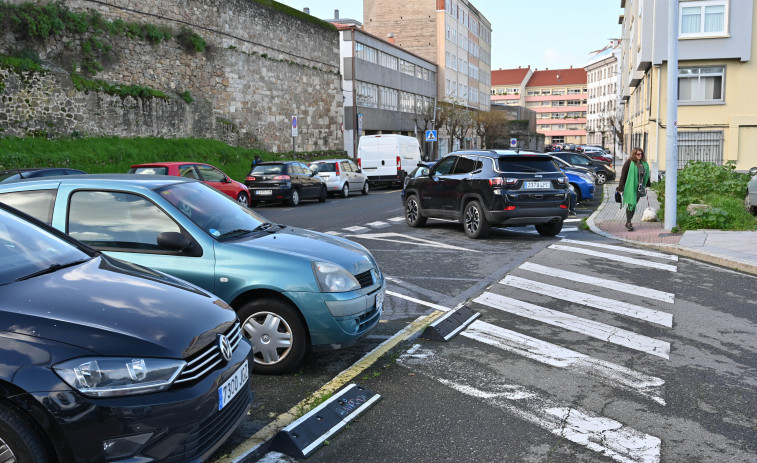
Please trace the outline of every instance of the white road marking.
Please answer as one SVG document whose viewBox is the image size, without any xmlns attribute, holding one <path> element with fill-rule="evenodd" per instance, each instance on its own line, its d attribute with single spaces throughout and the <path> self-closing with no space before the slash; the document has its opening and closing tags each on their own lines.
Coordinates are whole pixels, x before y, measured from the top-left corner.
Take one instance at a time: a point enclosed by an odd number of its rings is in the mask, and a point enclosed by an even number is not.
<svg viewBox="0 0 757 463">
<path fill-rule="evenodd" d="M 601 360 L 560 346 L 477 320 L 472 323 L 461 335 L 506 351 L 558 368 L 568 369 L 575 373 L 598 377 L 611 386 L 637 393 L 662 405 L 666 404 L 663 395 L 664 380 L 635 371 L 614 363 Z"/>
<path fill-rule="evenodd" d="M 564 243 L 584 245 L 588 246 L 634 254 L 665 259 L 673 261 L 678 261 L 678 256 L 641 249 L 618 246 L 595 242 L 565 239 L 561 241 Z"/>
<path fill-rule="evenodd" d="M 355 233 L 360 232 L 367 230 L 367 228 L 366 227 L 358 226 L 351 226 L 353 227 L 343 228 L 343 230 Z"/>
<path fill-rule="evenodd" d="M 584 305 L 608 312 L 614 313 L 672 328 L 672 314 L 647 308 L 633 304 L 580 292 L 511 275 L 507 275 L 500 283 L 509 286 L 571 302 Z"/>
<path fill-rule="evenodd" d="M 567 223 L 575 222 L 579 222 L 583 219 L 577 218 L 573 218 L 569 219 L 565 219 L 564 222 Z"/>
<path fill-rule="evenodd" d="M 446 312 L 450 311 L 451 309 L 446 307 L 431 303 L 398 293 L 392 291 L 386 290 L 386 294 L 391 296 L 400 298 L 422 305 Z"/>
<path fill-rule="evenodd" d="M 663 264 L 651 261 L 613 254 L 606 253 L 595 251 L 588 249 L 567 246 L 563 246 L 558 244 L 550 245 L 549 249 L 559 250 L 577 253 L 597 257 L 606 258 L 606 259 L 635 265 L 659 269 L 673 272 L 677 272 L 677 268 L 675 265 Z"/>
<path fill-rule="evenodd" d="M 403 217 L 396 217 L 387 219 L 389 222 L 404 222 L 405 220 L 405 218 Z"/>
<path fill-rule="evenodd" d="M 386 222 L 380 221 L 374 221 L 376 222 L 367 223 L 366 225 L 370 227 L 378 228 L 382 228 L 390 226 L 390 224 Z"/>
<path fill-rule="evenodd" d="M 340 232 L 334 231 L 326 231 L 328 232 L 324 232 L 327 234 L 337 236 L 341 234 Z"/>
<path fill-rule="evenodd" d="M 621 346 L 664 358 L 669 360 L 670 343 L 634 333 L 629 331 L 591 320 L 584 319 L 565 313 L 553 310 L 489 292 L 485 292 L 473 300 L 473 301 L 502 311 L 545 323 Z"/>
<path fill-rule="evenodd" d="M 526 262 L 518 268 L 545 275 L 601 287 L 612 290 L 626 293 L 669 303 L 674 303 L 675 298 L 675 294 L 635 285 L 604 279 L 553 268 L 537 264 Z"/>
<path fill-rule="evenodd" d="M 479 367 L 463 360 L 437 357 L 431 349 L 422 349 L 416 345 L 398 358 L 398 363 L 415 372 L 419 372 L 463 394 L 480 399 L 484 402 L 514 415 L 560 437 L 564 438 L 622 463 L 660 463 L 661 439 L 638 431 L 612 419 L 573 407 L 566 406 L 544 397 L 526 387 L 504 383 L 498 375 L 480 371 Z"/>
<path fill-rule="evenodd" d="M 350 237 L 368 239 L 406 244 L 409 244 L 415 246 L 424 246 L 436 248 L 469 252 L 473 253 L 477 253 L 481 251 L 478 251 L 447 244 L 430 241 L 424 239 L 397 233 L 377 233 L 371 234 L 363 233 L 365 234 L 353 235 L 345 235 L 346 237 Z"/>
</svg>

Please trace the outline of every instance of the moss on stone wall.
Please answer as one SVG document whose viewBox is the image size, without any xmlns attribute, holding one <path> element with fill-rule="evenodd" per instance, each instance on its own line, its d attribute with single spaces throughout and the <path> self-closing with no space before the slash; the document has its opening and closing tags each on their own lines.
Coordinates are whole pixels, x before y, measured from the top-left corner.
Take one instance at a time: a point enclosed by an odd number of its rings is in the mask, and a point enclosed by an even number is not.
<svg viewBox="0 0 757 463">
<path fill-rule="evenodd" d="M 303 12 L 280 3 L 273 0 L 249 0 L 256 3 L 294 17 L 301 20 L 314 24 L 327 30 L 337 31 L 336 27 L 332 24 L 307 14 Z"/>
</svg>

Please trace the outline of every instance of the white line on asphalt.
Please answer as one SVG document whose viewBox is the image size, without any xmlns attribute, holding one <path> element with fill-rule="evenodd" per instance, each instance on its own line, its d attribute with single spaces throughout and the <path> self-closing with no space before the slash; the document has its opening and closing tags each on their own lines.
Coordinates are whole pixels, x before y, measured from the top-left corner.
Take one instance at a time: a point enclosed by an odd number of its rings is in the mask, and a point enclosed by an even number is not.
<svg viewBox="0 0 757 463">
<path fill-rule="evenodd" d="M 386 294 L 391 296 L 400 298 L 422 305 L 433 308 L 440 311 L 447 312 L 452 309 L 439 305 L 431 303 L 398 293 L 391 291 L 387 290 Z"/>
<path fill-rule="evenodd" d="M 436 248 L 469 252 L 474 253 L 478 253 L 479 251 L 460 247 L 447 244 L 429 241 L 428 240 L 412 236 L 395 233 L 376 233 L 370 234 L 365 233 L 357 235 L 345 235 L 345 237 L 352 238 L 372 239 L 375 240 L 408 244 L 415 246 L 424 246 Z M 399 239 L 391 239 L 393 238 L 401 238 Z"/>
<path fill-rule="evenodd" d="M 403 217 L 396 217 L 392 218 L 389 218 L 388 221 L 391 222 L 404 222 L 405 220 L 405 218 Z"/>
<path fill-rule="evenodd" d="M 337 236 L 341 234 L 340 232 L 334 231 L 327 231 L 324 233 L 331 235 Z"/>
<path fill-rule="evenodd" d="M 500 283 L 512 287 L 591 307 L 608 312 L 614 313 L 672 328 L 672 314 L 647 308 L 633 304 L 602 297 L 576 291 L 511 275 L 507 275 Z"/>
<path fill-rule="evenodd" d="M 611 245 L 595 242 L 564 239 L 562 243 L 576 244 L 583 245 L 605 249 L 618 251 L 626 253 L 641 255 L 649 257 L 654 257 L 661 258 L 673 261 L 678 261 L 678 256 L 641 249 Z"/>
<path fill-rule="evenodd" d="M 675 265 L 665 264 L 619 255 L 600 252 L 582 248 L 564 246 L 556 244 L 549 246 L 550 249 L 572 252 L 597 257 L 605 258 L 609 260 L 647 267 L 660 269 L 673 272 L 677 272 L 677 268 Z"/>
<path fill-rule="evenodd" d="M 555 326 L 614 344 L 664 358 L 669 360 L 670 345 L 669 343 L 595 321 L 581 318 L 566 313 L 553 310 L 489 292 L 485 292 L 473 300 L 473 301 L 502 311 Z"/>
<path fill-rule="evenodd" d="M 545 275 L 597 286 L 612 290 L 640 296 L 669 303 L 674 303 L 675 296 L 673 293 L 669 293 L 653 289 L 605 279 L 590 276 L 576 273 L 532 263 L 526 262 L 518 268 Z"/>
<path fill-rule="evenodd" d="M 574 218 L 570 219 L 565 219 L 564 222 L 567 223 L 575 222 L 579 222 L 583 219 L 577 218 Z"/>
<path fill-rule="evenodd" d="M 376 222 L 367 223 L 366 225 L 370 227 L 379 228 L 387 227 L 391 225 L 390 224 L 386 222 L 380 221 L 374 221 Z"/>
<path fill-rule="evenodd" d="M 664 380 L 635 371 L 614 363 L 605 361 L 544 341 L 509 330 L 479 320 L 473 322 L 461 335 L 515 354 L 555 367 L 568 369 L 575 373 L 598 377 L 608 385 L 637 393 L 664 406 L 665 402 L 663 395 Z"/>
<path fill-rule="evenodd" d="M 357 232 L 361 232 L 367 230 L 367 228 L 366 227 L 358 226 L 351 226 L 353 227 L 343 228 L 343 230 L 344 230 L 355 233 Z"/>
<path fill-rule="evenodd" d="M 480 399 L 487 404 L 508 412 L 553 434 L 623 463 L 660 463 L 661 439 L 638 431 L 612 419 L 573 407 L 563 405 L 523 386 L 503 383 L 499 375 L 477 371 L 473 373 L 469 362 L 447 358 L 439 358 L 429 349 L 420 349 L 418 345 L 399 357 L 398 363 L 415 372 L 419 372 L 463 394 Z"/>
</svg>

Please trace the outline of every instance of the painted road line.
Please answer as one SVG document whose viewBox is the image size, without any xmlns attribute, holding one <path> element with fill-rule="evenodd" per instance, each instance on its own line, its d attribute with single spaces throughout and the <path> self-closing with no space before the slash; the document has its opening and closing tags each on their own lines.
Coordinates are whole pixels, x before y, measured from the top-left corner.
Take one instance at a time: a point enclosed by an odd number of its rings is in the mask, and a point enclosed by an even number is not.
<svg viewBox="0 0 757 463">
<path fill-rule="evenodd" d="M 604 258 L 609 260 L 631 264 L 646 267 L 659 269 L 673 272 L 677 272 L 677 268 L 675 265 L 665 264 L 614 254 L 600 252 L 589 249 L 580 248 L 569 246 L 564 246 L 557 244 L 549 246 L 549 249 L 559 250 L 587 255 L 591 256 Z"/>
<path fill-rule="evenodd" d="M 651 257 L 655 257 L 674 261 L 678 261 L 678 256 L 642 249 L 632 248 L 595 242 L 583 241 L 566 239 L 561 242 L 572 244 L 577 244 L 600 248 L 605 249 Z"/>
<path fill-rule="evenodd" d="M 297 404 L 288 411 L 281 414 L 274 420 L 233 449 L 225 461 L 232 463 L 240 463 L 278 433 L 282 429 L 290 424 L 303 414 L 309 412 L 318 398 L 332 394 L 370 367 L 380 358 L 400 343 L 415 335 L 423 330 L 446 312 L 452 309 L 429 303 L 388 291 L 390 295 L 420 302 L 428 306 L 439 307 L 444 310 L 436 310 L 430 314 L 419 317 L 389 339 L 379 345 L 348 368 L 340 373 L 317 391 Z"/>
<path fill-rule="evenodd" d="M 369 229 L 367 227 L 357 226 L 353 226 L 351 227 L 341 229 L 347 231 L 354 233 L 358 233 Z"/>
<path fill-rule="evenodd" d="M 367 223 L 366 225 L 370 227 L 377 228 L 383 228 L 388 227 L 391 225 L 389 223 L 381 221 L 374 221 L 376 222 Z"/>
<path fill-rule="evenodd" d="M 581 334 L 624 347 L 664 358 L 669 360 L 670 344 L 666 342 L 591 320 L 581 318 L 566 313 L 553 310 L 489 292 L 485 292 L 472 301 L 509 313 L 534 320 Z"/>
<path fill-rule="evenodd" d="M 576 282 L 588 284 L 612 290 L 669 303 L 674 303 L 675 298 L 675 294 L 635 285 L 590 276 L 549 267 L 537 264 L 526 262 L 518 268 L 545 275 L 560 278 Z"/>
<path fill-rule="evenodd" d="M 409 244 L 415 246 L 423 246 L 449 250 L 462 251 L 473 253 L 478 253 L 479 251 L 427 240 L 422 238 L 396 233 L 362 233 L 364 234 L 352 235 L 345 235 L 345 237 L 352 238 L 370 239 L 374 240 L 399 243 L 404 244 Z"/>
<path fill-rule="evenodd" d="M 482 371 L 468 361 L 437 357 L 431 349 L 423 349 L 418 344 L 399 357 L 398 363 L 414 372 L 435 380 L 460 393 L 470 396 L 540 427 L 546 431 L 622 463 L 660 463 L 661 442 L 659 438 L 641 432 L 612 419 L 597 415 L 592 412 L 559 403 L 523 386 L 504 383 L 498 374 Z M 470 371 L 475 368 L 475 374 Z"/>
<path fill-rule="evenodd" d="M 387 219 L 389 222 L 404 222 L 405 220 L 405 218 L 403 217 L 396 217 Z"/>
<path fill-rule="evenodd" d="M 593 295 L 527 279 L 512 275 L 508 275 L 500 281 L 501 284 L 548 296 L 566 301 L 584 305 L 601 310 L 653 323 L 667 327 L 672 327 L 672 314 L 647 308 L 633 304 Z"/>
<path fill-rule="evenodd" d="M 575 222 L 579 222 L 583 219 L 577 218 L 573 218 L 569 219 L 565 219 L 564 222 L 567 223 Z"/>
<path fill-rule="evenodd" d="M 479 320 L 472 323 L 461 335 L 483 343 L 554 367 L 566 369 L 572 372 L 599 378 L 604 383 L 610 386 L 633 392 L 652 400 L 663 406 L 666 404 L 663 396 L 664 380 L 635 371 L 614 363 L 601 360 L 563 347 L 490 324 Z"/>
</svg>

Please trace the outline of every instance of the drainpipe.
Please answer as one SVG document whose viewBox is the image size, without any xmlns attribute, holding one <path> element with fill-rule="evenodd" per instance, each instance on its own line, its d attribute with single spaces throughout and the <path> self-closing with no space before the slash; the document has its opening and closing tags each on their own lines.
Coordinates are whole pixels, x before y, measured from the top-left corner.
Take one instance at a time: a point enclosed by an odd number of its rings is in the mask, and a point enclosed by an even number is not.
<svg viewBox="0 0 757 463">
<path fill-rule="evenodd" d="M 359 135 L 358 130 L 358 115 L 356 94 L 357 90 L 356 87 L 356 71 L 355 67 L 356 61 L 356 34 L 354 29 L 351 30 L 352 38 L 352 71 L 351 69 L 353 92 L 352 90 L 353 102 L 353 158 L 357 160 L 358 152 L 358 139 Z"/>
<path fill-rule="evenodd" d="M 661 66 L 656 64 L 658 78 L 657 89 L 657 99 L 656 106 L 657 104 L 656 113 L 656 144 L 655 161 L 657 164 L 659 170 L 659 159 L 660 141 L 659 137 L 660 127 L 660 103 L 661 81 Z"/>
</svg>

